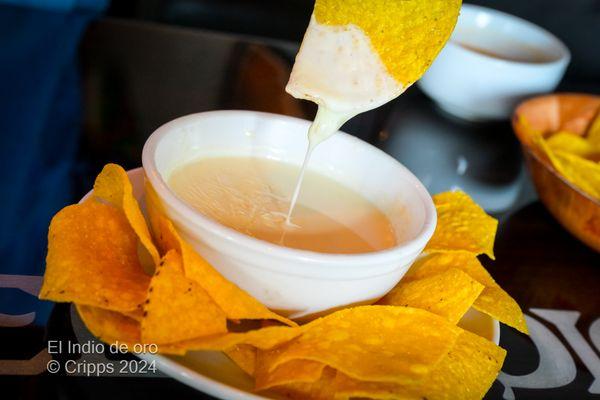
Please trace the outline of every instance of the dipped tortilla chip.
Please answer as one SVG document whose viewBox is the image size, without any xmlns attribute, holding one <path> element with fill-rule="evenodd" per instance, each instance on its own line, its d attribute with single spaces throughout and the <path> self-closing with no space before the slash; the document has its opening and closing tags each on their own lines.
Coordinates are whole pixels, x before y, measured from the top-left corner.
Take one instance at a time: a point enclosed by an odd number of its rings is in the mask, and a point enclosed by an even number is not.
<svg viewBox="0 0 600 400">
<path fill-rule="evenodd" d="M 90 332 L 99 339 L 109 344 L 117 342 L 127 344 L 131 350 L 134 343 L 140 343 L 140 326 L 138 322 L 122 314 L 112 311 L 84 305 L 76 305 L 76 308 L 82 320 Z"/>
<path fill-rule="evenodd" d="M 499 286 L 481 264 L 477 258 L 467 253 L 436 253 L 425 257 L 414 263 L 403 279 L 407 282 L 437 275 L 454 268 L 464 272 L 485 287 L 473 304 L 474 308 L 524 333 L 528 333 L 524 316 L 517 302 Z"/>
<path fill-rule="evenodd" d="M 332 384 L 338 398 L 353 398 L 360 397 L 380 399 L 444 399 L 479 400 L 485 395 L 496 378 L 502 366 L 506 352 L 491 342 L 467 331 L 462 331 L 453 347 L 448 353 L 433 369 L 429 374 L 420 381 L 410 382 L 404 385 L 382 382 L 372 382 L 356 380 L 342 373 L 338 372 Z"/>
<path fill-rule="evenodd" d="M 493 247 L 498 221 L 488 215 L 464 192 L 456 191 L 443 193 L 433 196 L 438 218 L 436 229 L 431 239 L 426 246 L 425 250 L 431 252 L 463 251 L 475 254 L 486 254 L 494 260 Z"/>
<path fill-rule="evenodd" d="M 48 251 L 44 279 L 39 298 L 59 302 L 72 302 L 120 312 L 132 312 L 141 308 L 150 279 L 143 271 L 137 255 L 137 236 L 120 210 L 110 205 L 89 201 L 82 204 L 68 206 L 55 215 L 50 225 Z"/>
<path fill-rule="evenodd" d="M 421 308 L 446 318 L 451 324 L 456 324 L 469 309 L 485 287 L 460 269 L 451 268 L 438 274 L 414 280 L 403 280 L 378 302 L 378 304 Z"/>
<path fill-rule="evenodd" d="M 313 14 L 320 24 L 344 26 L 351 24 L 361 29 L 368 37 L 373 48 L 390 74 L 404 87 L 408 87 L 421 77 L 443 47 L 455 26 L 460 9 L 461 0 L 410 0 L 396 1 L 374 0 L 316 0 Z"/>
<path fill-rule="evenodd" d="M 162 259 L 150 283 L 147 299 L 144 306 L 144 314 L 141 324 L 142 340 L 147 343 L 165 344 L 227 332 L 226 317 L 223 312 L 199 284 L 185 276 L 180 255 L 174 251 L 170 251 Z"/>
<path fill-rule="evenodd" d="M 155 265 L 158 264 L 160 257 L 154 244 L 144 217 L 141 211 L 138 203 L 133 194 L 133 188 L 126 171 L 118 165 L 114 164 L 107 164 L 97 177 L 94 186 L 93 196 L 110 203 L 119 208 L 125 213 L 126 217 L 139 239 L 141 243 L 150 255 Z"/>
<path fill-rule="evenodd" d="M 257 358 L 257 367 L 255 371 L 255 389 L 259 391 L 291 383 L 303 383 L 318 382 L 326 365 L 319 362 L 299 359 L 290 361 L 277 367 L 272 371 L 268 371 L 268 364 L 261 362 L 261 352 L 259 352 Z"/>
<path fill-rule="evenodd" d="M 257 300 L 225 278 L 185 242 L 176 231 L 172 223 L 156 210 L 156 200 L 152 200 L 155 195 L 152 188 L 147 185 L 146 191 L 149 198 L 148 207 L 151 222 L 160 246 L 164 252 L 175 248 L 182 256 L 186 276 L 201 285 L 216 303 L 225 313 L 230 320 L 254 319 L 271 319 L 279 321 L 290 326 L 296 326 L 296 323 L 269 310 Z"/>
<path fill-rule="evenodd" d="M 303 326 L 304 332 L 295 339 L 263 354 L 262 360 L 268 365 L 269 372 L 290 361 L 300 359 L 316 361 L 336 369 L 356 379 L 383 381 L 402 383 L 422 378 L 443 358 L 453 345 L 460 330 L 441 317 L 423 310 L 412 308 L 388 306 L 363 306 L 341 310 Z"/>
</svg>

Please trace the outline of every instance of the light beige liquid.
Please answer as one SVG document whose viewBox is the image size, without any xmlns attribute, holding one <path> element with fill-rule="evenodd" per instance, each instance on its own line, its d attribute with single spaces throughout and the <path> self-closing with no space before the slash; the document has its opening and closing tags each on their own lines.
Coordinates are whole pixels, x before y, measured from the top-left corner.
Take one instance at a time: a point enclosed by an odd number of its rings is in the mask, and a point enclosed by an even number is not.
<svg viewBox="0 0 600 400">
<path fill-rule="evenodd" d="M 386 249 L 396 245 L 396 237 L 388 218 L 374 205 L 357 193 L 329 178 L 309 170 L 305 174 L 297 204 L 294 209 L 291 224 L 285 223 L 299 168 L 290 164 L 262 158 L 242 157 L 220 157 L 204 159 L 179 167 L 169 177 L 168 184 L 177 195 L 201 213 L 226 226 L 253 237 L 283 246 L 325 253 L 363 253 Z"/>
<path fill-rule="evenodd" d="M 465 42 L 455 41 L 460 46 L 471 51 L 493 58 L 517 62 L 534 63 L 543 63 L 553 61 L 553 57 L 532 46 L 526 44 L 515 42 L 504 43 L 503 46 L 497 45 L 498 49 L 493 50 L 482 45 L 473 45 Z"/>
</svg>

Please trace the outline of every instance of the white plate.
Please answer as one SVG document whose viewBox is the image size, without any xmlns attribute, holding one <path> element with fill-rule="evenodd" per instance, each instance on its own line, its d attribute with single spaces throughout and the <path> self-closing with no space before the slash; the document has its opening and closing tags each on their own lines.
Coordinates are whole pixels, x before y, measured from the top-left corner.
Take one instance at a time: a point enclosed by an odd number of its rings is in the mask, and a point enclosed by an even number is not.
<svg viewBox="0 0 600 400">
<path fill-rule="evenodd" d="M 189 352 L 184 356 L 170 356 L 143 354 L 137 356 L 148 361 L 155 361 L 157 368 L 165 374 L 189 386 L 218 398 L 230 400 L 265 399 L 277 398 L 268 394 L 258 395 L 253 393 L 253 380 L 240 369 L 226 356 L 222 352 L 207 351 L 203 352 Z M 458 324 L 462 327 L 489 339 L 498 345 L 500 336 L 499 322 L 490 317 L 475 310 L 471 309 Z M 144 210 L 144 177 L 142 168 L 137 168 L 128 172 L 130 178 L 133 185 L 134 194 Z"/>
</svg>

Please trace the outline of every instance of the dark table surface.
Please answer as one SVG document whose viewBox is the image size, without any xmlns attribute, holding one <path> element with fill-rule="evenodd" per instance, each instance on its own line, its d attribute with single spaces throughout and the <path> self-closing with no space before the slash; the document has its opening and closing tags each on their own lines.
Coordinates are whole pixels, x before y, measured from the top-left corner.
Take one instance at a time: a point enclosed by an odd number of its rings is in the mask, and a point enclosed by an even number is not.
<svg viewBox="0 0 600 400">
<path fill-rule="evenodd" d="M 442 112 L 414 86 L 398 99 L 380 109 L 361 115 L 346 125 L 345 130 L 381 148 L 407 165 L 433 193 L 458 187 L 464 189 L 500 220 L 495 249 L 497 261 L 482 260 L 493 276 L 519 302 L 526 314 L 532 336 L 527 337 L 503 325 L 500 345 L 509 351 L 501 375 L 485 398 L 494 399 L 583 399 L 600 397 L 600 256 L 569 235 L 538 202 L 508 122 L 473 124 L 456 120 Z M 82 75 L 85 108 L 84 137 L 77 177 L 81 196 L 90 189 L 93 178 L 106 162 L 117 162 L 128 168 L 139 166 L 142 146 L 147 136 L 160 125 L 180 115 L 215 109 L 251 109 L 311 118 L 315 111 L 314 106 L 291 98 L 283 91 L 297 46 L 291 43 L 108 19 L 92 25 L 81 47 Z M 26 304 L 22 315 L 0 314 L 0 383 L 3 395 L 16 388 L 17 398 L 79 399 L 112 398 L 210 398 L 169 378 L 155 374 L 90 377 L 48 373 L 45 366 L 51 359 L 47 351 L 48 340 L 78 341 L 72 326 L 69 305 L 56 305 L 47 322 L 35 318 L 38 302 L 34 297 L 42 277 L 0 275 L 0 290 L 10 290 L 15 302 Z"/>
</svg>

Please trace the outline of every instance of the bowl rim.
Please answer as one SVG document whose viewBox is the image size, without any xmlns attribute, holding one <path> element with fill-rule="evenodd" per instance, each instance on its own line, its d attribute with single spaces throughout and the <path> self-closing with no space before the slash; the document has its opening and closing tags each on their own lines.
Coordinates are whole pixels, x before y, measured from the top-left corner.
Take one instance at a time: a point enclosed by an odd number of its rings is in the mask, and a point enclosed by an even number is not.
<svg viewBox="0 0 600 400">
<path fill-rule="evenodd" d="M 580 96 L 595 98 L 600 100 L 600 96 L 585 93 L 566 92 L 562 93 L 552 94 L 532 97 L 518 104 L 513 114 L 512 122 L 513 132 L 524 150 L 532 157 L 546 168 L 549 172 L 560 180 L 564 184 L 591 202 L 600 207 L 600 199 L 595 198 L 568 180 L 556 170 L 550 161 L 545 158 L 540 156 L 536 150 L 531 146 L 527 144 L 515 128 L 521 108 L 530 102 L 544 98 Z"/>
<path fill-rule="evenodd" d="M 483 12 L 489 14 L 492 18 L 497 17 L 504 18 L 538 31 L 550 39 L 553 44 L 558 48 L 561 54 L 558 58 L 548 61 L 538 62 L 513 60 L 489 56 L 483 53 L 474 51 L 464 47 L 457 42 L 452 40 L 452 35 L 446 44 L 459 51 L 494 64 L 502 66 L 516 66 L 526 68 L 540 68 L 553 67 L 568 64 L 571 59 L 571 52 L 564 42 L 551 32 L 544 28 L 536 24 L 518 16 L 488 7 L 471 4 L 463 4 L 461 8 L 461 14 L 464 10 L 466 13 L 477 12 Z"/>
<path fill-rule="evenodd" d="M 161 140 L 179 127 L 207 117 L 221 116 L 227 118 L 236 118 L 242 115 L 277 121 L 285 121 L 308 126 L 311 122 L 304 119 L 271 113 L 243 110 L 219 110 L 192 114 L 180 117 L 161 126 L 148 137 L 142 152 L 142 162 L 146 176 L 162 201 L 166 202 L 172 209 L 179 213 L 193 226 L 200 226 L 225 241 L 244 248 L 254 253 L 262 253 L 278 259 L 291 260 L 301 260 L 305 263 L 317 265 L 327 263 L 327 266 L 349 266 L 368 263 L 373 265 L 386 263 L 419 253 L 432 236 L 437 223 L 437 212 L 431 197 L 423 185 L 405 166 L 383 151 L 355 137 L 341 131 L 335 133 L 342 139 L 367 148 L 383 157 L 391 160 L 399 166 L 399 171 L 408 182 L 407 186 L 416 192 L 425 212 L 424 220 L 418 232 L 412 239 L 400 243 L 393 247 L 375 252 L 351 254 L 324 253 L 281 246 L 251 237 L 223 225 L 201 214 L 177 196 L 168 186 L 158 171 L 154 157 Z"/>
</svg>

